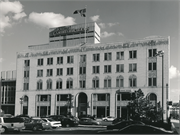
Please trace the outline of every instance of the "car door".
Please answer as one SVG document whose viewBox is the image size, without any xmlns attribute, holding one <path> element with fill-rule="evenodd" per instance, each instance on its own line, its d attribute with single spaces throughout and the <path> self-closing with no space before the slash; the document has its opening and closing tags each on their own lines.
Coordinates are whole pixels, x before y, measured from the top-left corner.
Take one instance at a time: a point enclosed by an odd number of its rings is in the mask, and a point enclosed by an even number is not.
<svg viewBox="0 0 180 135">
<path fill-rule="evenodd" d="M 25 128 L 28 129 L 32 129 L 33 125 L 33 120 L 29 119 L 30 120 L 26 120 L 25 123 Z"/>
</svg>

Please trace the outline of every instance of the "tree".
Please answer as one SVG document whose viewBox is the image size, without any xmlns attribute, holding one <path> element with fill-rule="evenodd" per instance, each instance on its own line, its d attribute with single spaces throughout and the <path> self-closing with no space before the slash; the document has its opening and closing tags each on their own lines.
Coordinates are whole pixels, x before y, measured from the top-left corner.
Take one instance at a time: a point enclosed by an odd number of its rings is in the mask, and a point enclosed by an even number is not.
<svg viewBox="0 0 180 135">
<path fill-rule="evenodd" d="M 138 90 L 132 93 L 131 96 L 131 101 L 130 101 L 128 106 L 131 118 L 137 120 L 141 120 L 139 119 L 143 118 L 150 121 L 157 121 L 161 119 L 162 109 L 157 105 L 153 105 L 145 96 L 144 98 L 144 94 L 141 89 L 138 89 Z"/>
</svg>

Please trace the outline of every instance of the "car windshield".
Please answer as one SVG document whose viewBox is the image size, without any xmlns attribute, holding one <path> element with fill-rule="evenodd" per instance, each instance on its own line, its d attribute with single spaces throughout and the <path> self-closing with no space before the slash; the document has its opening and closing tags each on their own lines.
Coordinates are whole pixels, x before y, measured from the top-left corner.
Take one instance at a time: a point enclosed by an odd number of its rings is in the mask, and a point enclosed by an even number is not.
<svg viewBox="0 0 180 135">
<path fill-rule="evenodd" d="M 47 120 L 51 122 L 56 120 L 49 118 Z"/>
</svg>

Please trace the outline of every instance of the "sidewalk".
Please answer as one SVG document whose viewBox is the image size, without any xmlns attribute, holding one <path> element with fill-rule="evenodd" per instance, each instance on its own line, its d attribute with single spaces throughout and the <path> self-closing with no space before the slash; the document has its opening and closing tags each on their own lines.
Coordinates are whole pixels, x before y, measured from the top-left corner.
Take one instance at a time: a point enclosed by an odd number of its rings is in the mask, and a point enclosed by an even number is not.
<svg viewBox="0 0 180 135">
<path fill-rule="evenodd" d="M 179 123 L 179 121 L 180 120 L 172 119 L 171 120 L 172 129 L 171 127 L 172 131 L 175 131 L 178 135 L 179 131 L 180 130 L 177 130 L 174 124 L 175 123 Z"/>
</svg>

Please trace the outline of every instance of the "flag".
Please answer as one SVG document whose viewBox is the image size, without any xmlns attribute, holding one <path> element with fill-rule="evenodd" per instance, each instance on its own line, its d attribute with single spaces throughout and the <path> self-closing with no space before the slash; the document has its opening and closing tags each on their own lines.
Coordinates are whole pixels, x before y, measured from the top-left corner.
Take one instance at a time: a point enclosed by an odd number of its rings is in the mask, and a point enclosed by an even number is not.
<svg viewBox="0 0 180 135">
<path fill-rule="evenodd" d="M 86 17 L 85 12 L 86 14 L 86 8 L 84 9 L 74 11 L 73 15 L 74 14 L 81 14 L 81 16 Z"/>
</svg>

